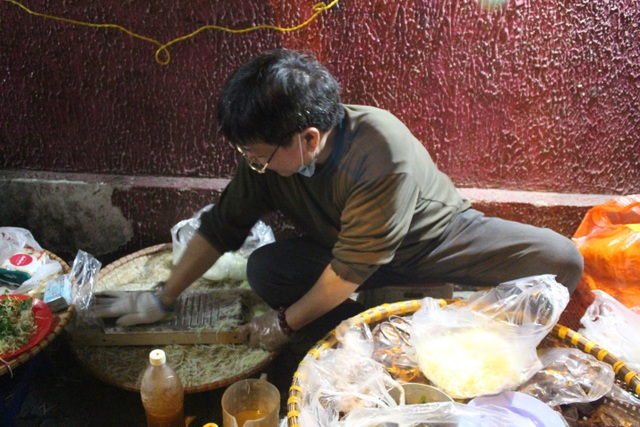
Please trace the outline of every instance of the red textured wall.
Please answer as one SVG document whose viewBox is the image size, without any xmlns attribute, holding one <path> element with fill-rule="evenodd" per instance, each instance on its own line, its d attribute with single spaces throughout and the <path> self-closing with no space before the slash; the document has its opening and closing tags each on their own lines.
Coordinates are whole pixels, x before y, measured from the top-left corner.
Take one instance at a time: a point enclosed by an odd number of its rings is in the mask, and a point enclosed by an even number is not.
<svg viewBox="0 0 640 427">
<path fill-rule="evenodd" d="M 266 29 L 239 35 L 210 30 L 170 46 L 171 62 L 162 66 L 154 60 L 156 46 L 114 29 L 79 26 L 31 15 L 13 3 L 0 1 L 0 169 L 163 176 L 229 177 L 237 157 L 219 141 L 214 118 L 216 93 L 227 75 L 239 64 L 264 50 L 281 46 L 312 51 L 329 66 L 343 85 L 345 102 L 374 104 L 400 115 L 431 152 L 437 162 L 459 186 L 564 192 L 621 194 L 640 192 L 640 8 L 635 0 L 601 1 L 512 0 L 503 8 L 484 10 L 473 0 L 376 1 L 372 0 L 342 0 L 309 25 L 289 34 Z M 172 2 L 156 1 L 22 1 L 35 11 L 87 22 L 119 24 L 137 33 L 166 43 L 210 23 L 239 29 L 259 24 L 297 25 L 311 16 L 314 0 L 276 1 L 236 0 Z"/>
</svg>

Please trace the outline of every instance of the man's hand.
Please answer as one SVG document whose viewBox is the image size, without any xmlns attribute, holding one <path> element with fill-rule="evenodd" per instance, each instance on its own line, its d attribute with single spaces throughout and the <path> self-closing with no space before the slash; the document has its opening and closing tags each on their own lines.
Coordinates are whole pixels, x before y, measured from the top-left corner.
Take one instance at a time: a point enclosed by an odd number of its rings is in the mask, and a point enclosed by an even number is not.
<svg viewBox="0 0 640 427">
<path fill-rule="evenodd" d="M 105 291 L 95 295 L 94 313 L 96 317 L 103 318 L 110 318 L 117 317 L 116 325 L 121 326 L 129 326 L 139 324 L 153 323 L 162 320 L 172 312 L 165 309 L 162 304 L 158 296 L 151 291 Z"/>
<path fill-rule="evenodd" d="M 277 350 L 289 342 L 289 337 L 285 334 L 280 325 L 277 311 L 272 311 L 263 315 L 247 324 L 240 326 L 238 330 L 240 336 L 247 342 L 250 347 L 261 347 L 267 350 L 272 351 Z"/>
</svg>

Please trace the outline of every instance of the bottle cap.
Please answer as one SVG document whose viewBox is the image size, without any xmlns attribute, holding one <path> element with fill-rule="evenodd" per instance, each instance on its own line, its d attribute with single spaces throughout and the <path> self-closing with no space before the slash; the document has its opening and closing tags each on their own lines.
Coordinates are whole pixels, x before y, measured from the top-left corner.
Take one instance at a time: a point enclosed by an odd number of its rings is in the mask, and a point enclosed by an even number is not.
<svg viewBox="0 0 640 427">
<path fill-rule="evenodd" d="M 155 349 L 150 352 L 149 359 L 149 361 L 152 365 L 156 366 L 164 364 L 166 361 L 166 355 L 164 351 L 160 349 Z"/>
</svg>

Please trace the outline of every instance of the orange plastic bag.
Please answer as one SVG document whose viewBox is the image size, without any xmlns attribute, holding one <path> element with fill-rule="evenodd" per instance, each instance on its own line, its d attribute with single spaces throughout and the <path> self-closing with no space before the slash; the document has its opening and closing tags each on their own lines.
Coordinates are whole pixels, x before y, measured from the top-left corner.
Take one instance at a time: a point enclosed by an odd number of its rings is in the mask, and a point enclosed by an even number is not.
<svg viewBox="0 0 640 427">
<path fill-rule="evenodd" d="M 607 293 L 629 308 L 640 306 L 640 195 L 632 195 L 618 197 L 590 209 L 575 233 L 572 239 L 579 249 L 584 258 L 585 267 L 580 286 L 583 292 L 585 284 L 591 290 L 601 290 Z"/>
<path fill-rule="evenodd" d="M 630 195 L 615 198 L 603 204 L 595 206 L 588 211 L 572 238 L 584 258 L 584 272 L 579 283 L 559 321 L 563 325 L 575 330 L 580 329 L 580 321 L 586 310 L 595 300 L 594 290 L 602 290 L 629 308 L 640 307 L 640 195 Z"/>
</svg>

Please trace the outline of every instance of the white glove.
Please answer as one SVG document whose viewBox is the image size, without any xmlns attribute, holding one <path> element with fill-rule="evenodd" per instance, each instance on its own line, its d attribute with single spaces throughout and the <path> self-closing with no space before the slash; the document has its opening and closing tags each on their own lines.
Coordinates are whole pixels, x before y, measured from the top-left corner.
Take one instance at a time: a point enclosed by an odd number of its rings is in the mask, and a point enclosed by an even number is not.
<svg viewBox="0 0 640 427">
<path fill-rule="evenodd" d="M 145 324 L 157 322 L 163 319 L 173 312 L 164 308 L 158 296 L 153 291 L 105 291 L 95 295 L 94 313 L 96 317 L 103 318 L 112 318 L 117 317 L 116 324 L 119 326 L 129 326 L 139 324 Z"/>
</svg>

